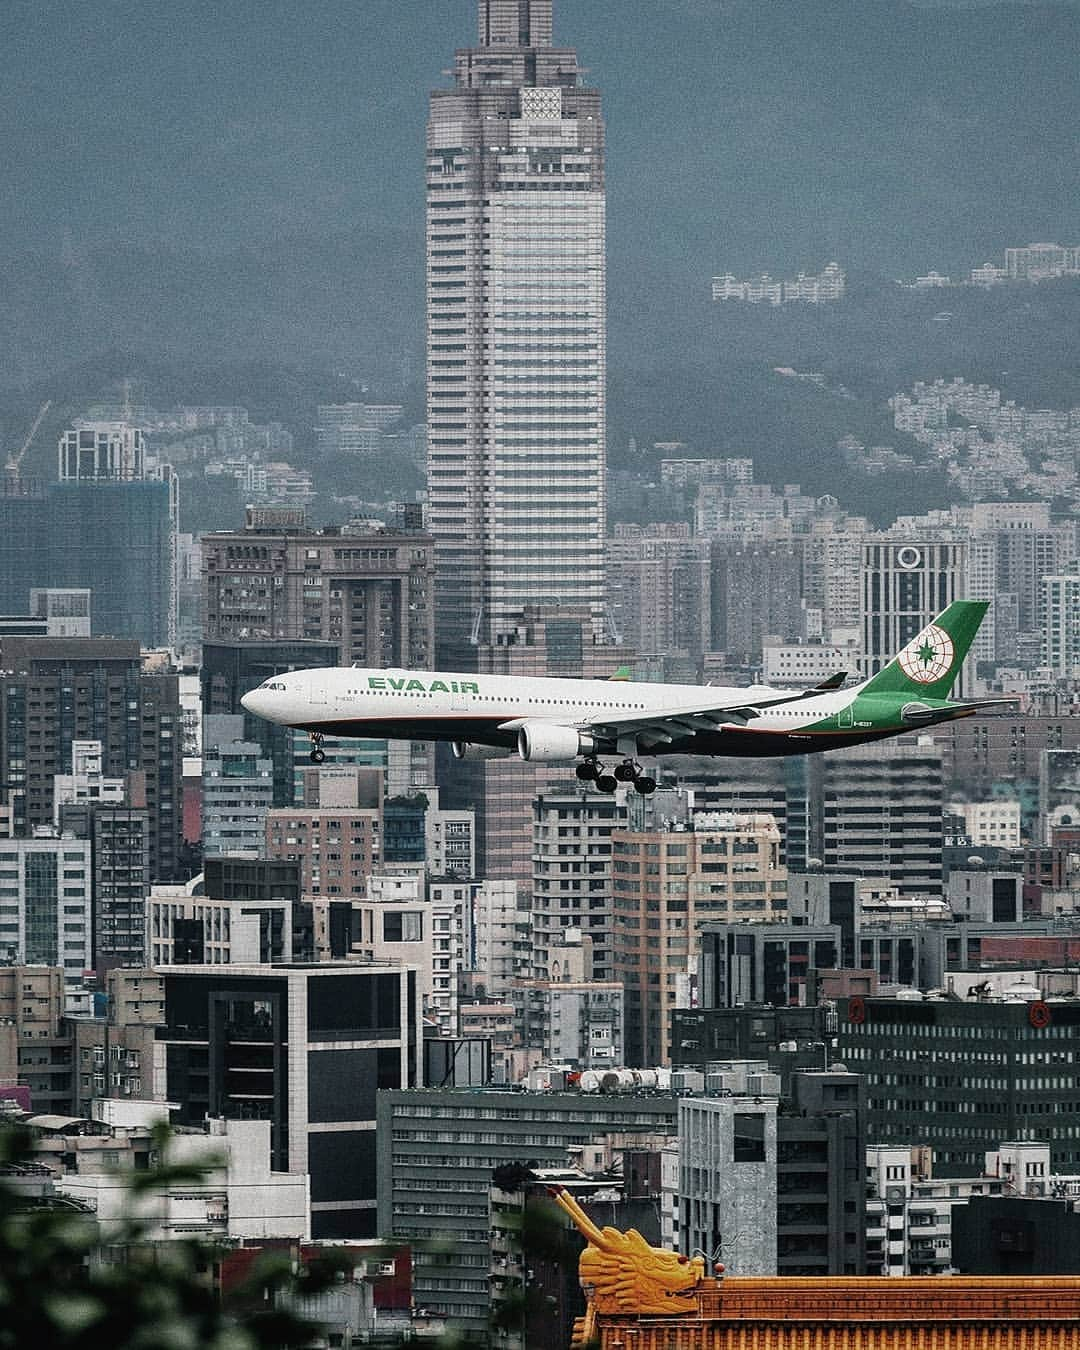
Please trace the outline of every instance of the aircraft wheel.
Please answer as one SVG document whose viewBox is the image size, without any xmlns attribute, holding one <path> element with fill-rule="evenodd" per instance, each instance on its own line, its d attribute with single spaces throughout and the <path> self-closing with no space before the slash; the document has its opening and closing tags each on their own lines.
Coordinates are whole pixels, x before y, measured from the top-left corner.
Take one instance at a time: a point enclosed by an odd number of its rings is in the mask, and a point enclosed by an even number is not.
<svg viewBox="0 0 1080 1350">
<path fill-rule="evenodd" d="M 320 748 L 316 747 L 310 751 L 310 759 L 313 764 L 322 764 L 325 759 L 325 752 Z"/>
<path fill-rule="evenodd" d="M 587 761 L 583 761 L 576 766 L 575 772 L 578 779 L 585 782 L 594 781 L 599 775 L 598 767 L 595 762 Z"/>
<path fill-rule="evenodd" d="M 646 776 L 639 776 L 634 783 L 635 788 L 637 792 L 644 796 L 650 795 L 656 791 L 657 784 L 653 778 Z"/>
<path fill-rule="evenodd" d="M 616 777 L 610 774 L 601 774 L 596 780 L 596 785 L 600 792 L 611 794 L 616 791 L 618 784 Z"/>
<path fill-rule="evenodd" d="M 614 777 L 621 782 L 629 782 L 633 781 L 636 775 L 636 767 L 633 762 L 628 760 L 618 765 L 614 768 Z"/>
</svg>

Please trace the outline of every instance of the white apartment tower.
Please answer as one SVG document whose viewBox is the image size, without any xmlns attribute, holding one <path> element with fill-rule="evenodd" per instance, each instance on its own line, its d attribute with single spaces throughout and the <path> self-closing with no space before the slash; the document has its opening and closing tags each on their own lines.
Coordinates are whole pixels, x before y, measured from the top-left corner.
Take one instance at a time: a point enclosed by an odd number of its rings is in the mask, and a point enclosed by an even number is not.
<svg viewBox="0 0 1080 1350">
<path fill-rule="evenodd" d="M 479 46 L 456 51 L 453 87 L 432 92 L 427 133 L 427 390 L 429 527 L 435 539 L 438 595 L 436 639 L 443 663 L 464 660 L 470 647 L 511 642 L 525 610 L 581 621 L 586 641 L 604 641 L 605 227 L 603 128 L 598 90 L 583 87 L 574 50 L 552 47 L 552 0 L 479 0 Z"/>
</svg>

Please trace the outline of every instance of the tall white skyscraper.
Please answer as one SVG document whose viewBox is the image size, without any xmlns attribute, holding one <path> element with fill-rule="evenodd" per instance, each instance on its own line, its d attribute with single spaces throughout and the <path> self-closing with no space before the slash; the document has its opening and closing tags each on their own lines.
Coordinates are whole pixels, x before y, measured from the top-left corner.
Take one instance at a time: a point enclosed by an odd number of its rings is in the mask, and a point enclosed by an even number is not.
<svg viewBox="0 0 1080 1350">
<path fill-rule="evenodd" d="M 467 659 L 468 647 L 511 642 L 526 610 L 581 623 L 584 643 L 604 641 L 605 281 L 605 218 L 603 131 L 598 90 L 583 87 L 574 50 L 552 47 L 552 0 L 479 0 L 479 45 L 455 53 L 455 86 L 431 94 L 427 139 L 427 366 L 429 527 L 435 539 L 437 575 L 436 639 L 442 661 Z"/>
</svg>

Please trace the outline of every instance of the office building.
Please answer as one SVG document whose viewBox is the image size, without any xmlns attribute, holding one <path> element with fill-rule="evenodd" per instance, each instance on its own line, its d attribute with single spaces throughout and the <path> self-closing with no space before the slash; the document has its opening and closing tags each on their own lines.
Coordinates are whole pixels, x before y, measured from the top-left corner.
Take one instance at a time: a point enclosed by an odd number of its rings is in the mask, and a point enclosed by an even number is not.
<svg viewBox="0 0 1080 1350">
<path fill-rule="evenodd" d="M 759 1004 L 674 1010 L 672 1017 L 672 1069 L 694 1068 L 699 1070 L 718 1060 L 767 1059 L 770 1072 L 780 1071 L 779 1046 L 791 1041 L 799 1046 L 817 1046 L 817 1063 L 803 1067 L 828 1068 L 826 1036 L 831 1034 L 830 1018 L 825 1007 L 816 1005 L 790 1007 Z"/>
<path fill-rule="evenodd" d="M 944 844 L 943 813 L 942 756 L 931 737 L 921 736 L 855 747 L 827 757 L 820 770 L 822 782 L 820 832 L 811 824 L 811 845 L 826 867 L 868 878 L 879 878 L 897 887 L 901 894 L 941 895 L 943 891 L 942 849 Z"/>
<path fill-rule="evenodd" d="M 303 511 L 295 508 L 248 507 L 243 530 L 208 534 L 201 541 L 204 594 L 204 641 L 224 646 L 247 641 L 333 644 L 339 653 L 332 664 L 429 669 L 434 665 L 433 546 L 428 534 L 374 529 L 366 522 L 313 530 L 306 526 Z M 399 772 L 405 787 L 432 782 L 434 760 L 430 745 L 402 742 L 403 763 Z M 287 664 L 303 669 L 315 651 L 293 650 Z M 373 743 L 368 742 L 363 762 L 371 763 Z M 279 774 L 284 773 L 285 750 L 280 750 Z M 221 653 L 222 665 L 229 665 L 228 653 Z"/>
<path fill-rule="evenodd" d="M 7 485 L 0 491 L 0 610 L 7 613 L 23 612 L 31 589 L 90 593 L 95 634 L 134 639 L 147 648 L 169 645 L 174 629 L 174 590 L 175 494 L 169 482 L 76 479 L 41 487 L 35 484 Z"/>
<path fill-rule="evenodd" d="M 270 678 L 296 670 L 325 668 L 339 665 L 340 645 L 336 642 L 294 640 L 203 642 L 200 669 L 201 712 L 207 716 L 219 714 L 238 715 L 244 718 L 242 740 L 258 742 L 264 756 L 272 759 L 273 805 L 279 807 L 294 804 L 297 753 L 306 759 L 311 744 L 301 732 L 297 750 L 297 737 L 293 729 L 275 724 L 246 711 L 241 704 L 242 696 Z M 350 742 L 339 745 L 326 743 L 327 760 L 334 759 L 340 751 L 354 744 Z M 374 742 L 379 757 L 385 761 L 386 741 Z"/>
<path fill-rule="evenodd" d="M 91 637 L 91 591 L 87 588 L 32 587 L 30 591 L 30 613 L 45 621 L 46 635 L 52 637 Z"/>
<path fill-rule="evenodd" d="M 896 1145 L 929 1144 L 945 1170 L 961 1176 L 977 1175 L 987 1152 L 1003 1139 L 1049 1143 L 1054 1170 L 1074 1173 L 1080 1160 L 1080 1127 L 1075 1118 L 1080 1010 L 1063 1001 L 1042 1002 L 1029 993 L 998 1000 L 966 1001 L 920 997 L 844 999 L 839 1004 L 837 1057 L 867 1079 L 869 1135 L 878 1143 Z"/>
<path fill-rule="evenodd" d="M 314 1238 L 372 1237 L 392 1226 L 376 1229 L 375 1104 L 379 1089 L 409 1089 L 419 1082 L 420 1009 L 416 968 L 368 964 L 312 966 L 190 966 L 163 971 L 166 1016 L 157 1036 L 167 1048 L 167 1091 L 170 1100 L 180 1102 L 179 1123 L 200 1126 L 206 1116 L 271 1122 L 271 1170 L 311 1176 L 311 1233 Z"/>
<path fill-rule="evenodd" d="M 272 763 L 257 743 L 244 739 L 244 720 L 241 716 L 217 714 L 205 717 L 202 765 L 202 834 L 204 851 L 209 855 L 231 852 L 259 852 L 264 839 L 265 821 L 273 803 Z"/>
<path fill-rule="evenodd" d="M 540 606 L 581 623 L 586 643 L 604 642 L 605 272 L 604 144 L 599 92 L 584 85 L 574 50 L 552 47 L 552 0 L 480 0 L 478 45 L 455 53 L 454 86 L 431 93 L 427 140 L 428 519 L 438 555 L 439 662 L 454 668 L 473 644 L 498 645 L 512 635 L 525 608 Z"/>
<path fill-rule="evenodd" d="M 790 1098 L 781 1110 L 780 1081 L 762 1062 L 746 1061 L 727 1064 L 715 1072 L 726 1096 L 685 1096 L 679 1103 L 678 1245 L 683 1254 L 704 1253 L 707 1265 L 721 1261 L 731 1275 L 806 1276 L 865 1274 L 865 1087 L 859 1075 L 842 1071 L 793 1073 Z"/>
<path fill-rule="evenodd" d="M 674 1134 L 678 1101 L 668 1093 L 587 1096 L 575 1091 L 429 1091 L 380 1091 L 378 1098 L 378 1233 L 414 1244 L 414 1290 L 416 1307 L 447 1318 L 456 1329 L 486 1331 L 490 1296 L 490 1236 L 489 1187 L 493 1168 L 528 1159 L 540 1166 L 565 1166 L 568 1148 L 613 1134 L 654 1136 Z M 416 1249 L 420 1239 L 436 1239 L 425 1251 Z"/>
<path fill-rule="evenodd" d="M 73 772 L 72 746 L 75 741 L 99 741 L 102 746 L 102 774 L 106 779 L 126 778 L 148 812 L 151 881 L 173 881 L 178 876 L 181 823 L 182 718 L 175 672 L 144 670 L 137 641 L 94 638 L 5 638 L 0 644 L 0 777 L 4 781 L 15 836 L 26 837 L 38 826 L 52 825 L 54 817 L 54 774 Z"/>
<path fill-rule="evenodd" d="M 989 715 L 956 721 L 933 729 L 932 736 L 942 753 L 945 784 L 948 791 L 971 800 L 982 800 L 1002 792 L 1002 785 L 1008 785 L 1008 795 L 1014 795 L 1018 784 L 1024 780 L 1037 781 L 1040 774 L 1040 757 L 1045 750 L 1080 750 L 1080 718 L 1066 715 L 1043 716 Z"/>
<path fill-rule="evenodd" d="M 752 924 L 706 922 L 700 929 L 701 972 L 699 990 L 701 1008 L 734 1008 L 740 1004 L 771 1004 L 776 1007 L 803 1006 L 808 1002 L 808 971 L 836 968 L 840 944 L 839 925 Z"/>
<path fill-rule="evenodd" d="M 860 675 L 863 679 L 878 672 L 929 622 L 955 600 L 966 596 L 967 542 L 957 531 L 955 538 L 945 540 L 884 534 L 865 537 L 862 549 L 862 647 Z M 970 681 L 970 658 L 952 690 L 963 695 Z"/>
</svg>

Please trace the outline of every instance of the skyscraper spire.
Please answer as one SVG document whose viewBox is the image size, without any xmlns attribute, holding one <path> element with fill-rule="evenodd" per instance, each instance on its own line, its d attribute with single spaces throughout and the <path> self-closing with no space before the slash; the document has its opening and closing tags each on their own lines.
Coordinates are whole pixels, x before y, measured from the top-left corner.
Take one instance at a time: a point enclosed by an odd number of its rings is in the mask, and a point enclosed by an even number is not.
<svg viewBox="0 0 1080 1350">
<path fill-rule="evenodd" d="M 478 0 L 479 22 L 479 38 L 481 46 L 550 47 L 552 43 L 552 0 Z"/>
</svg>

